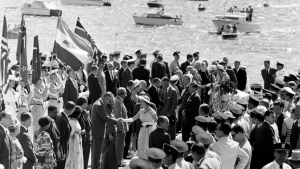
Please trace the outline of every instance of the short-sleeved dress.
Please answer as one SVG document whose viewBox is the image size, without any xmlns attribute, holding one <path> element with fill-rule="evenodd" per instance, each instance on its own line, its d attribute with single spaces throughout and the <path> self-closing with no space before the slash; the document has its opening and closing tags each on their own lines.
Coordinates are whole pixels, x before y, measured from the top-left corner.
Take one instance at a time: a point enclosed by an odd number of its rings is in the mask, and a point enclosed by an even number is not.
<svg viewBox="0 0 300 169">
<path fill-rule="evenodd" d="M 138 140 L 138 151 L 137 156 L 142 159 L 147 159 L 146 151 L 149 147 L 149 136 L 152 131 L 155 130 L 156 126 L 157 125 L 152 125 L 154 126 L 144 127 L 142 126 L 139 133 Z M 150 107 L 146 110 L 143 109 L 143 108 L 137 113 L 139 113 L 139 117 L 142 123 L 147 122 L 154 122 L 152 115 L 154 115 L 157 113 Z"/>
<path fill-rule="evenodd" d="M 23 164 L 22 164 L 23 162 L 24 152 L 20 143 L 17 138 L 11 137 L 11 158 L 12 168 L 15 169 L 22 169 Z"/>
</svg>

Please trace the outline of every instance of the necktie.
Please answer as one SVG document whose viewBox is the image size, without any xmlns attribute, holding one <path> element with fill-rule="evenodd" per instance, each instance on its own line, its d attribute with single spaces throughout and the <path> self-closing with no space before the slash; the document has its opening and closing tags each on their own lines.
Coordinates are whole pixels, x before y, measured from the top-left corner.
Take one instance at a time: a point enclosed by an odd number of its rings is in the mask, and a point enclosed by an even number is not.
<svg viewBox="0 0 300 169">
<path fill-rule="evenodd" d="M 281 169 L 283 169 L 283 166 L 281 165 L 278 167 Z"/>
<path fill-rule="evenodd" d="M 110 72 L 111 76 L 111 80 L 113 80 L 113 74 L 111 70 Z"/>
<path fill-rule="evenodd" d="M 269 69 L 267 69 L 267 76 L 269 76 Z"/>
<path fill-rule="evenodd" d="M 82 74 L 83 82 L 86 82 L 86 77 L 84 71 L 82 69 Z"/>
</svg>

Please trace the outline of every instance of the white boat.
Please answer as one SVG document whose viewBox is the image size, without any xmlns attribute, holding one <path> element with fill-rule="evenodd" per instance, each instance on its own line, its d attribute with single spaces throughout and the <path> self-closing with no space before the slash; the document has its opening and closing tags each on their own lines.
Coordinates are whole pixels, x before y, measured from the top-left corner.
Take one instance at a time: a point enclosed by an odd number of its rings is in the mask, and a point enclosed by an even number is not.
<svg viewBox="0 0 300 169">
<path fill-rule="evenodd" d="M 238 32 L 243 32 L 247 33 L 256 32 L 260 32 L 261 30 L 261 24 L 252 18 L 252 21 L 247 21 L 247 14 L 239 13 L 228 13 L 230 14 L 220 15 L 216 16 L 212 21 L 216 28 L 219 30 L 221 29 L 223 25 L 226 26 L 227 24 L 231 24 L 232 25 L 236 24 L 238 28 Z"/>
<path fill-rule="evenodd" d="M 13 27 L 12 27 L 9 25 L 8 24 L 7 31 L 7 35 L 8 39 L 17 39 L 19 34 L 20 26 L 21 25 L 16 25 Z"/>
<path fill-rule="evenodd" d="M 28 15 L 45 16 L 61 16 L 62 12 L 62 11 L 57 8 L 54 2 L 46 1 L 34 1 L 31 3 L 26 3 L 21 7 L 21 11 L 24 15 Z"/>
<path fill-rule="evenodd" d="M 175 16 L 177 17 L 173 17 L 169 15 L 163 14 L 159 12 L 157 13 L 145 13 L 141 15 L 134 14 L 133 17 L 136 24 L 149 25 L 157 26 L 172 25 L 182 25 L 183 21 L 182 22 L 181 17 Z"/>
<path fill-rule="evenodd" d="M 103 6 L 103 1 L 101 0 L 61 0 L 61 3 L 65 5 L 76 5 L 91 6 Z"/>
</svg>

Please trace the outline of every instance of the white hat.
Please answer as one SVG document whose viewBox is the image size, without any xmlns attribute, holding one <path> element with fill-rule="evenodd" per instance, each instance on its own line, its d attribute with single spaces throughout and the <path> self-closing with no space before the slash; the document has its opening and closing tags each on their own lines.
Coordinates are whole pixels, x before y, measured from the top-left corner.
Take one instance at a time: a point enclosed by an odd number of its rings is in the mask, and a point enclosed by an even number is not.
<svg viewBox="0 0 300 169">
<path fill-rule="evenodd" d="M 173 75 L 170 79 L 170 81 L 174 81 L 179 80 L 179 79 L 178 75 Z"/>
<path fill-rule="evenodd" d="M 14 75 L 9 75 L 8 80 L 12 80 L 15 81 L 16 79 Z"/>
<path fill-rule="evenodd" d="M 54 69 L 50 71 L 49 74 L 49 75 L 54 74 L 58 72 L 58 69 Z"/>
<path fill-rule="evenodd" d="M 22 79 L 20 75 L 19 77 L 15 77 L 15 81 L 22 81 Z"/>
<path fill-rule="evenodd" d="M 213 70 L 217 70 L 217 66 L 215 65 L 210 65 L 208 68 L 208 70 L 212 71 Z"/>
<path fill-rule="evenodd" d="M 135 88 L 140 85 L 140 80 L 137 79 L 133 81 L 134 83 L 134 88 Z"/>
</svg>

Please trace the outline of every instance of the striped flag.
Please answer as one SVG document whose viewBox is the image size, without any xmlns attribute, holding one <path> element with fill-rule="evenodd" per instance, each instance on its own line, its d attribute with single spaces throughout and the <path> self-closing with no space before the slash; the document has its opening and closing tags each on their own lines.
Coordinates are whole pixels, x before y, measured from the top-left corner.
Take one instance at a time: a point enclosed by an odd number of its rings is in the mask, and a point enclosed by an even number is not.
<svg viewBox="0 0 300 169">
<path fill-rule="evenodd" d="M 26 82 L 28 81 L 27 76 L 28 63 L 27 62 L 27 41 L 26 28 L 25 24 L 24 15 L 22 15 L 21 26 L 19 33 L 18 41 L 17 52 L 17 56 L 19 56 L 19 58 L 17 57 L 19 59 L 20 67 L 20 75 L 23 81 Z"/>
<path fill-rule="evenodd" d="M 32 83 L 35 84 L 37 83 L 41 76 L 41 69 L 42 71 L 41 65 L 41 61 L 39 51 L 39 46 L 38 35 L 36 27 L 36 26 L 34 23 L 35 29 L 36 36 L 35 34 L 34 39 L 33 51 L 32 68 L 33 69 L 32 76 Z"/>
<path fill-rule="evenodd" d="M 69 29 L 65 22 L 59 17 L 58 19 L 57 30 L 57 34 L 56 39 L 54 45 L 54 49 L 53 53 L 57 54 L 58 59 L 59 59 L 66 64 L 70 66 L 73 70 L 77 71 L 83 64 L 93 59 L 92 58 L 93 51 L 90 45 L 87 43 L 80 37 Z"/>
<path fill-rule="evenodd" d="M 76 24 L 75 33 L 79 36 L 84 40 L 91 44 L 91 46 L 93 50 L 93 59 L 96 60 L 101 57 L 102 53 L 97 46 L 95 42 L 85 29 L 81 23 L 80 20 L 79 16 Z"/>
<path fill-rule="evenodd" d="M 9 56 L 8 51 L 8 47 L 7 30 L 7 24 L 5 15 L 4 14 L 3 26 L 2 33 L 1 48 L 0 63 L 1 61 L 0 70 L 0 84 L 5 84 L 8 78 L 8 65 L 9 61 L 8 56 Z"/>
</svg>

